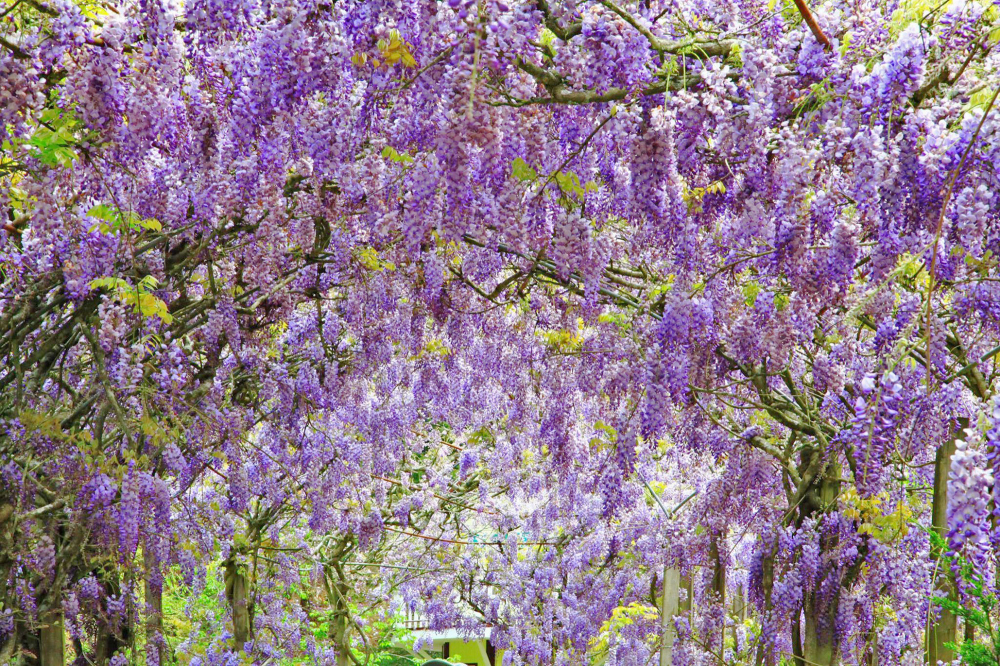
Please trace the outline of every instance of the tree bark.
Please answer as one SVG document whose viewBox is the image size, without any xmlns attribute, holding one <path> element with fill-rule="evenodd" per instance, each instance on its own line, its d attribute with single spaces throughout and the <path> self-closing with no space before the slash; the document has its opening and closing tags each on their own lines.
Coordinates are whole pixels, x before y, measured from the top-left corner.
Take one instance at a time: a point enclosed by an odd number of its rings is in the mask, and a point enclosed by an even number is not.
<svg viewBox="0 0 1000 666">
<path fill-rule="evenodd" d="M 18 632 L 17 634 L 16 628 L 5 640 L 0 646 L 0 663 L 5 664 L 12 662 L 12 656 L 17 645 Z"/>
<path fill-rule="evenodd" d="M 158 569 L 151 552 L 147 549 L 144 550 L 145 578 L 144 584 L 145 588 L 146 616 L 145 623 L 147 654 L 155 654 L 155 664 L 160 665 L 165 664 L 165 646 L 163 634 L 162 577 Z"/>
<path fill-rule="evenodd" d="M 721 655 L 725 650 L 726 569 L 725 542 L 720 549 L 720 540 L 725 538 L 720 534 L 712 534 L 710 538 L 710 556 L 712 563 L 712 573 L 711 590 L 716 603 L 722 607 L 722 624 L 719 628 L 719 643 L 718 648 Z"/>
<path fill-rule="evenodd" d="M 65 666 L 65 640 L 63 616 L 62 609 L 57 607 L 46 611 L 40 618 L 42 623 L 39 632 L 39 666 Z"/>
<path fill-rule="evenodd" d="M 234 643 L 237 649 L 245 652 L 245 644 L 249 641 L 251 632 L 248 592 L 248 582 L 246 576 L 239 568 L 234 559 L 229 559 L 226 564 L 225 575 L 226 592 L 230 604 L 233 624 Z"/>
<path fill-rule="evenodd" d="M 828 603 L 826 608 L 817 608 L 818 604 L 808 608 L 805 614 L 805 639 L 803 643 L 803 660 L 810 666 L 835 666 L 838 660 L 835 630 L 835 616 L 838 603 Z M 836 602 L 840 602 L 838 593 Z"/>
<path fill-rule="evenodd" d="M 329 616 L 330 636 L 337 651 L 336 666 L 349 666 L 354 661 L 351 659 L 349 629 L 350 617 L 347 596 L 348 591 L 346 581 L 338 562 L 334 562 L 324 567 L 324 584 L 327 597 L 327 601 L 331 608 Z"/>
<path fill-rule="evenodd" d="M 734 622 L 732 629 L 733 645 L 738 645 L 738 632 L 739 626 L 745 622 L 746 618 L 746 603 L 742 586 L 737 585 L 733 592 L 731 605 L 731 609 Z"/>
<path fill-rule="evenodd" d="M 679 587 L 685 591 L 685 597 L 679 601 L 678 613 L 681 614 L 690 612 L 693 607 L 693 580 L 691 574 L 685 574 L 681 576 Z"/>
<path fill-rule="evenodd" d="M 746 597 L 743 586 L 736 586 L 733 592 L 732 609 L 734 615 L 741 623 L 747 621 L 747 610 L 748 612 Z"/>
<path fill-rule="evenodd" d="M 710 542 L 710 555 L 713 565 L 712 591 L 716 597 L 718 603 L 725 607 L 726 595 L 726 563 L 720 550 L 719 545 L 720 535 L 713 535 Z"/>
<path fill-rule="evenodd" d="M 766 627 L 767 618 L 772 608 L 772 597 L 774 577 L 774 566 L 773 559 L 776 553 L 778 545 L 776 537 L 772 544 L 768 555 L 763 558 L 761 585 L 764 597 L 762 606 L 760 610 L 760 622 Z M 754 661 L 754 666 L 771 666 L 774 661 L 774 655 L 773 646 L 768 644 L 762 633 L 761 638 L 758 643 Z"/>
<path fill-rule="evenodd" d="M 941 444 L 936 453 L 935 461 L 932 506 L 932 527 L 938 535 L 945 537 L 947 533 L 948 476 L 957 438 L 968 425 L 968 419 L 962 417 L 959 421 L 959 430 L 948 440 Z M 950 662 L 955 659 L 955 652 L 946 646 L 947 643 L 954 643 L 957 638 L 957 618 L 951 611 L 942 608 L 939 620 L 935 623 L 929 625 L 926 630 L 926 662 L 932 666 L 939 661 Z M 955 582 L 949 568 L 938 564 L 936 587 L 945 591 L 947 597 L 953 600 L 957 599 Z M 932 549 L 931 557 L 937 562 L 943 554 L 936 549 Z"/>
<path fill-rule="evenodd" d="M 106 629 L 101 629 L 98 634 L 95 644 L 93 663 L 97 666 L 107 666 L 117 650 L 124 646 L 123 641 Z"/>
<path fill-rule="evenodd" d="M 348 666 L 351 664 L 349 650 L 347 624 L 347 617 L 342 613 L 334 611 L 331 623 L 331 627 L 332 633 L 331 637 L 337 650 L 336 662 L 336 666 Z"/>
<path fill-rule="evenodd" d="M 801 632 L 801 614 L 797 614 L 791 621 L 791 631 L 792 651 L 793 661 L 796 666 L 805 666 L 805 661 L 803 657 L 803 650 Z"/>
<path fill-rule="evenodd" d="M 111 631 L 108 625 L 99 625 L 94 650 L 93 663 L 97 666 L 107 666 L 115 653 L 132 641 L 132 635 L 131 616 L 128 616 L 122 626 L 120 635 Z M 116 596 L 121 594 L 121 586 L 116 574 L 112 573 L 109 577 L 99 576 L 102 583 L 108 591 L 109 595 Z"/>
<path fill-rule="evenodd" d="M 94 646 L 93 661 L 96 666 L 106 666 L 110 659 L 116 648 L 113 644 L 114 638 L 110 633 L 105 630 L 99 630 L 98 634 L 95 640 Z"/>
<path fill-rule="evenodd" d="M 816 596 L 816 593 L 807 593 L 803 608 L 805 621 L 802 649 L 803 660 L 810 666 L 835 666 L 839 661 L 838 646 L 836 632 L 836 615 L 839 605 L 842 581 L 838 579 L 829 598 Z M 835 504 L 840 491 L 840 468 L 838 464 L 832 463 L 827 466 L 819 485 L 817 497 L 809 499 L 803 506 L 803 517 L 824 511 Z M 832 552 L 837 546 L 836 537 L 821 537 L 820 550 L 825 553 Z"/>
</svg>

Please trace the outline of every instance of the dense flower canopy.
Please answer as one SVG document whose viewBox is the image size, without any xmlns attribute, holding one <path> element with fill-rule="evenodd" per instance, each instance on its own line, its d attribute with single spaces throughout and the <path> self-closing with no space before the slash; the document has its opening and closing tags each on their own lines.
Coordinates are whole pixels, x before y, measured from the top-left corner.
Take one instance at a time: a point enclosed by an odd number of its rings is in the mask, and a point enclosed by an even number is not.
<svg viewBox="0 0 1000 666">
<path fill-rule="evenodd" d="M 983 0 L 832 0 L 448 1 L 4 0 L 0 23 L 0 662 L 63 664 L 63 624 L 77 663 L 364 663 L 392 618 L 419 611 L 434 627 L 487 628 L 506 665 L 572 664 L 588 658 L 639 666 L 672 639 L 674 663 L 913 663 L 952 659 L 957 616 L 976 596 L 957 563 L 972 562 L 986 590 L 996 589 L 1000 406 L 995 397 L 1000 336 L 1000 3 Z M 225 614 L 193 624 L 179 643 L 166 637 L 163 594 L 215 589 Z M 686 580 L 677 616 L 660 621 L 665 566 Z"/>
</svg>

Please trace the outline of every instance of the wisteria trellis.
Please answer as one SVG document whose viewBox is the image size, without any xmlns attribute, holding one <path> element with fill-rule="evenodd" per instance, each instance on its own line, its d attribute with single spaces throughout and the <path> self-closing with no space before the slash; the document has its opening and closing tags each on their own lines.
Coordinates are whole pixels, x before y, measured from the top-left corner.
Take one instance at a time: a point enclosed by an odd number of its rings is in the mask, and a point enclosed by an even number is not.
<svg viewBox="0 0 1000 666">
<path fill-rule="evenodd" d="M 676 622 L 675 664 L 908 663 L 953 659 L 956 617 L 929 602 L 936 594 L 969 601 L 925 531 L 933 528 L 995 585 L 999 409 L 995 396 L 1000 330 L 1000 113 L 1000 2 L 907 0 L 377 1 L 132 0 L 112 2 L 6 0 L 0 7 L 0 356 L 0 663 L 80 663 L 364 663 L 379 638 L 372 619 L 419 611 L 436 627 L 487 625 L 507 664 L 568 664 L 591 658 L 638 666 L 656 657 L 662 567 L 680 568 L 692 592 Z M 162 597 L 165 581 L 197 593 L 220 574 L 226 617 L 180 645 L 164 639 Z M 698 492 L 673 520 L 648 493 L 675 504 Z M 324 601 L 321 613 L 299 603 L 304 586 Z"/>
</svg>

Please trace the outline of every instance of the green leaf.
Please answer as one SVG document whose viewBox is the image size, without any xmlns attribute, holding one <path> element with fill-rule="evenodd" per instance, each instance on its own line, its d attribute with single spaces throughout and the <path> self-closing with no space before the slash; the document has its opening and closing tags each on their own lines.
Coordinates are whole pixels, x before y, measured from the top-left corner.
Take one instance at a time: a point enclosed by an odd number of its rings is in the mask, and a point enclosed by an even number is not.
<svg viewBox="0 0 1000 666">
<path fill-rule="evenodd" d="M 847 55 L 846 54 L 850 46 L 853 38 L 853 34 L 851 31 L 847 31 L 841 39 L 841 44 L 840 53 L 842 57 Z"/>
<path fill-rule="evenodd" d="M 140 293 L 138 297 L 138 306 L 142 315 L 150 317 L 154 316 L 158 317 L 166 323 L 171 323 L 173 319 L 167 308 L 166 303 L 149 292 L 144 293 Z"/>
<path fill-rule="evenodd" d="M 42 113 L 41 118 L 41 122 L 51 124 L 59 119 L 61 114 L 61 110 L 57 108 L 48 108 Z"/>
<path fill-rule="evenodd" d="M 566 194 L 573 193 L 582 198 L 586 193 L 584 189 L 581 185 L 578 176 L 571 172 L 556 172 L 555 179 L 561 190 Z"/>
<path fill-rule="evenodd" d="M 523 182 L 529 182 L 537 179 L 538 175 L 536 171 L 523 159 L 519 157 L 514 160 L 512 164 L 512 175 L 519 180 Z"/>
<path fill-rule="evenodd" d="M 961 662 L 969 666 L 996 666 L 996 659 L 988 646 L 969 641 L 962 644 L 958 649 L 962 657 Z"/>
<path fill-rule="evenodd" d="M 120 302 L 129 306 L 133 306 L 144 316 L 150 317 L 155 316 L 169 324 L 174 320 L 165 302 L 150 291 L 159 284 L 154 276 L 146 276 L 134 287 L 123 279 L 112 277 L 103 277 L 92 280 L 88 285 L 93 289 L 107 289 L 114 292 L 115 298 Z"/>
<path fill-rule="evenodd" d="M 116 222 L 118 218 L 117 213 L 107 206 L 103 204 L 98 204 L 90 209 L 86 215 L 112 223 Z"/>
<path fill-rule="evenodd" d="M 78 157 L 76 153 L 68 147 L 72 144 L 73 136 L 66 128 L 60 128 L 57 133 L 45 127 L 39 127 L 27 143 L 36 148 L 34 155 L 45 164 L 51 166 L 69 166 Z"/>
<path fill-rule="evenodd" d="M 751 281 L 743 285 L 742 290 L 744 301 L 750 307 L 754 306 L 757 297 L 761 290 L 761 285 L 755 281 Z"/>
<path fill-rule="evenodd" d="M 125 227 L 134 231 L 147 230 L 162 231 L 162 224 L 157 220 L 149 218 L 142 218 L 134 212 L 129 212 L 123 215 L 118 209 L 99 203 L 88 211 L 87 215 L 104 221 L 106 224 L 98 225 L 103 233 L 122 231 Z"/>
<path fill-rule="evenodd" d="M 111 290 L 118 290 L 131 288 L 129 284 L 123 279 L 114 277 L 103 277 L 92 280 L 88 285 L 93 289 L 98 289 L 105 288 Z"/>
<path fill-rule="evenodd" d="M 407 154 L 401 154 L 393 148 L 387 145 L 381 152 L 382 157 L 397 163 L 409 163 L 413 162 L 413 157 Z"/>
<path fill-rule="evenodd" d="M 57 164 L 65 168 L 70 166 L 79 157 L 74 151 L 64 147 L 55 147 L 52 152 L 52 159 Z"/>
<path fill-rule="evenodd" d="M 993 94 L 994 90 L 991 88 L 985 88 L 982 90 L 978 91 L 970 96 L 969 100 L 963 109 L 964 114 L 979 108 L 985 108 Z"/>
<path fill-rule="evenodd" d="M 29 144 L 43 150 L 50 148 L 57 139 L 57 135 L 47 128 L 41 127 L 34 133 L 29 141 Z"/>
</svg>

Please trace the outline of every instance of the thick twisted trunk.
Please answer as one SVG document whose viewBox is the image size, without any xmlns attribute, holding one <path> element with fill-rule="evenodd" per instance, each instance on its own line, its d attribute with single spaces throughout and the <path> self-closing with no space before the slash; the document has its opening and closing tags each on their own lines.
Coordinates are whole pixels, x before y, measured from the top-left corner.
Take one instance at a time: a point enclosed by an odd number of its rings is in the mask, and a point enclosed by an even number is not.
<svg viewBox="0 0 1000 666">
<path fill-rule="evenodd" d="M 351 663 L 349 651 L 348 622 L 346 615 L 335 610 L 331 619 L 331 637 L 337 649 L 336 666 L 349 666 Z"/>
<path fill-rule="evenodd" d="M 251 630 L 251 622 L 248 593 L 249 587 L 246 575 L 238 566 L 234 560 L 230 559 L 225 564 L 225 584 L 227 598 L 230 604 L 233 626 L 233 631 L 235 646 L 238 650 L 245 651 L 245 645 L 250 640 Z"/>
<path fill-rule="evenodd" d="M 832 666 L 838 663 L 838 649 L 835 628 L 835 619 L 839 598 L 839 594 L 834 602 L 815 605 L 806 609 L 805 616 L 804 641 L 802 645 L 803 659 L 807 665 Z"/>
<path fill-rule="evenodd" d="M 330 636 L 337 651 L 336 666 L 349 666 L 354 662 L 351 658 L 349 629 L 350 621 L 350 612 L 347 599 L 348 591 L 347 583 L 341 567 L 336 562 L 324 568 L 324 582 L 328 599 L 331 609 L 329 616 Z"/>
<path fill-rule="evenodd" d="M 802 660 L 810 666 L 834 666 L 839 663 L 838 639 L 836 629 L 836 616 L 839 606 L 843 581 L 838 578 L 826 594 L 820 595 L 818 589 L 806 595 L 803 608 L 804 624 L 802 635 Z M 803 505 L 802 519 L 812 515 L 820 515 L 835 504 L 840 491 L 840 467 L 836 464 L 828 464 L 813 492 L 809 492 Z M 825 554 L 835 551 L 838 545 L 838 539 L 834 536 L 823 535 L 820 540 L 821 551 Z"/>
<path fill-rule="evenodd" d="M 117 651 L 125 646 L 125 642 L 105 628 L 99 631 L 95 644 L 94 649 L 93 663 L 97 666 L 107 666 Z"/>
<path fill-rule="evenodd" d="M 94 649 L 93 663 L 97 666 L 107 666 L 115 655 L 131 643 L 133 638 L 130 614 L 125 620 L 120 628 L 120 633 L 113 632 L 109 626 L 103 625 L 99 627 Z M 108 591 L 109 596 L 118 596 L 122 594 L 121 586 L 116 574 L 112 573 L 109 577 L 99 576 L 102 583 Z"/>
</svg>

